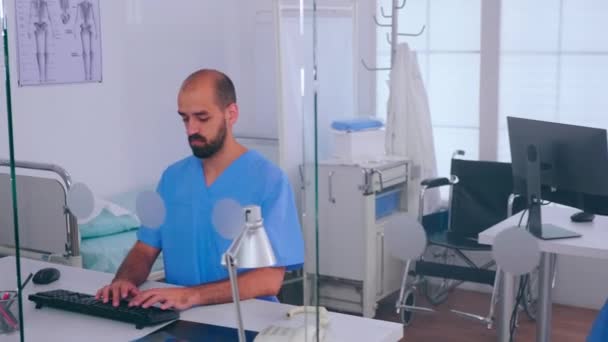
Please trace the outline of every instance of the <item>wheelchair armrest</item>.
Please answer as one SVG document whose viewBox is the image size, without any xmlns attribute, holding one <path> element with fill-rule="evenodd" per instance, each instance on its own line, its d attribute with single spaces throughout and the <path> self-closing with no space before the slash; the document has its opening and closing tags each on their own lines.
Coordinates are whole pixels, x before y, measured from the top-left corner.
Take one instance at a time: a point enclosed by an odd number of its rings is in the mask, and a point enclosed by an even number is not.
<svg viewBox="0 0 608 342">
<path fill-rule="evenodd" d="M 423 186 L 427 189 L 431 189 L 433 188 L 440 187 L 448 185 L 451 185 L 452 183 L 449 178 L 444 177 L 440 177 L 438 178 L 431 178 L 425 179 L 421 182 L 421 186 Z"/>
<path fill-rule="evenodd" d="M 421 186 L 419 198 L 418 220 L 421 224 L 424 212 L 425 195 L 426 191 L 430 189 L 448 185 L 452 185 L 457 184 L 459 180 L 457 176 L 452 175 L 451 178 L 444 178 L 446 177 L 438 178 L 431 178 L 425 179 L 421 181 Z"/>
</svg>

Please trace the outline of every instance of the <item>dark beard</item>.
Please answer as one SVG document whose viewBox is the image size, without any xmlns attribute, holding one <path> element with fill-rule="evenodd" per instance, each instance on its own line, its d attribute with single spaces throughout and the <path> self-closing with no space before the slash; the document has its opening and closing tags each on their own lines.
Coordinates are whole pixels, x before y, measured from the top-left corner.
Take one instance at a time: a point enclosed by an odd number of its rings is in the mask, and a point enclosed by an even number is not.
<svg viewBox="0 0 608 342">
<path fill-rule="evenodd" d="M 195 146 L 190 144 L 193 154 L 198 158 L 203 159 L 209 158 L 219 151 L 223 146 L 225 141 L 226 135 L 226 127 L 225 123 L 218 133 L 217 137 L 214 140 L 207 142 L 207 140 L 198 134 L 194 134 L 188 137 L 189 143 L 196 140 L 207 143 L 203 146 Z"/>
</svg>

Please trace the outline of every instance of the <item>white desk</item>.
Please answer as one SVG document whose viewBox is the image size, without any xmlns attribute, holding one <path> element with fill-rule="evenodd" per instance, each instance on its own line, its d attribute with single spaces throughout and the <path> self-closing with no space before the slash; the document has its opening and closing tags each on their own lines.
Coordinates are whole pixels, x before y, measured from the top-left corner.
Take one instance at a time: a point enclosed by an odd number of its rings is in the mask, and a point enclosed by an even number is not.
<svg viewBox="0 0 608 342">
<path fill-rule="evenodd" d="M 30 282 L 24 290 L 24 313 L 25 341 L 43 341 L 127 341 L 142 337 L 159 328 L 159 326 L 137 330 L 133 325 L 49 308 L 35 309 L 34 304 L 26 298 L 31 293 L 61 288 L 74 291 L 94 294 L 99 288 L 110 281 L 114 275 L 77 268 L 52 264 L 61 271 L 61 279 L 49 285 L 36 285 Z M 369 319 L 347 315 L 331 313 L 327 341 L 397 341 L 403 337 L 403 329 L 401 324 Z M 258 300 L 248 300 L 242 302 L 243 321 L 247 330 L 259 331 L 277 321 L 282 320 L 290 305 L 281 304 Z M 223 326 L 236 327 L 234 307 L 230 304 L 199 307 L 182 312 L 180 319 Z M 0 258 L 0 289 L 14 289 L 16 285 L 15 257 Z M 44 262 L 22 259 L 21 267 L 23 279 L 30 273 L 52 265 Z M 19 341 L 18 332 L 8 335 L 0 335 L 0 340 L 8 342 Z M 159 287 L 166 287 L 168 284 L 148 282 L 142 288 Z"/>
<path fill-rule="evenodd" d="M 570 216 L 579 210 L 571 208 L 551 206 L 544 206 L 542 210 L 542 223 L 555 225 L 582 234 L 580 238 L 553 240 L 539 240 L 539 246 L 542 253 L 541 266 L 539 316 L 537 320 L 537 341 L 550 341 L 551 321 L 551 303 L 550 268 L 542 266 L 550 265 L 549 261 L 552 255 L 564 255 L 604 259 L 608 259 L 608 217 L 602 216 L 596 216 L 594 221 L 590 223 L 575 223 L 570 221 Z M 501 297 L 501 314 L 499 341 L 508 341 L 509 333 L 508 329 L 510 316 L 514 303 L 513 293 L 515 278 L 511 276 L 502 276 Z M 479 243 L 492 245 L 496 236 L 502 231 L 510 227 L 517 226 L 520 215 L 516 215 L 479 234 Z"/>
</svg>

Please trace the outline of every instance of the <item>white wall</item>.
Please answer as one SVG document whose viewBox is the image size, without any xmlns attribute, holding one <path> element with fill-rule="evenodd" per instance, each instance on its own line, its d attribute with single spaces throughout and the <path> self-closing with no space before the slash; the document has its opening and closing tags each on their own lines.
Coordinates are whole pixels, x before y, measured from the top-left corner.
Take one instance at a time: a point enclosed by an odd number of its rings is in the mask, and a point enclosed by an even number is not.
<svg viewBox="0 0 608 342">
<path fill-rule="evenodd" d="M 361 115 L 358 98 L 370 99 L 367 95 L 359 96 L 357 85 L 357 52 L 356 8 L 351 1 L 319 1 L 317 5 L 317 38 L 313 43 L 313 29 L 312 12 L 306 12 L 303 24 L 304 36 L 300 35 L 300 21 L 297 11 L 284 11 L 281 22 L 281 50 L 283 62 L 283 77 L 286 83 L 300 82 L 300 68 L 304 69 L 303 89 L 284 89 L 284 114 L 287 118 L 297 107 L 301 114 L 302 125 L 285 124 L 288 130 L 300 130 L 304 137 L 304 141 L 309 140 L 310 144 L 305 146 L 305 160 L 313 161 L 313 138 L 317 136 L 318 156 L 319 160 L 330 158 L 333 147 L 333 139 L 330 128 L 334 120 L 349 118 Z M 315 43 L 317 48 L 316 53 L 317 78 L 316 83 L 313 77 L 314 62 L 312 48 Z M 302 150 L 302 146 L 293 146 L 293 148 Z M 316 91 L 316 109 L 314 96 Z"/>
<path fill-rule="evenodd" d="M 331 120 L 356 116 L 360 113 L 357 108 L 356 81 L 353 63 L 355 56 L 355 8 L 350 0 L 317 1 L 317 52 L 318 82 L 313 80 L 313 36 L 312 11 L 307 6 L 301 23 L 297 2 L 280 1 L 280 57 L 281 107 L 280 133 L 281 146 L 280 156 L 281 164 L 288 174 L 296 192 L 299 207 L 303 214 L 312 214 L 314 203 L 313 199 L 314 169 L 308 166 L 301 172 L 299 168 L 303 161 L 309 166 L 314 163 L 315 153 L 315 136 L 317 140 L 318 154 L 319 161 L 329 157 L 332 143 L 330 132 Z M 305 191 L 301 191 L 302 177 L 308 186 Z M 317 105 L 315 114 L 314 100 L 315 90 L 317 91 Z M 269 21 L 268 17 L 261 16 L 259 19 Z"/>
<path fill-rule="evenodd" d="M 99 84 L 83 84 L 17 87 L 16 49 L 14 19 L 14 1 L 6 2 L 9 24 L 15 143 L 16 159 L 55 163 L 67 169 L 76 181 L 85 182 L 101 197 L 156 183 L 163 169 L 172 162 L 190 153 L 183 127 L 176 113 L 176 95 L 181 81 L 191 72 L 199 68 L 219 68 L 232 77 L 235 83 L 242 116 L 236 128 L 237 134 L 276 138 L 275 88 L 267 85 L 267 72 L 274 69 L 274 61 L 267 58 L 274 56 L 272 29 L 259 33 L 254 29 L 256 7 L 270 7 L 270 1 L 181 1 L 179 6 L 170 6 L 167 2 L 134 0 L 102 0 L 101 7 L 103 82 Z M 2 118 L 0 134 L 0 158 L 7 157 L 6 121 Z"/>
</svg>

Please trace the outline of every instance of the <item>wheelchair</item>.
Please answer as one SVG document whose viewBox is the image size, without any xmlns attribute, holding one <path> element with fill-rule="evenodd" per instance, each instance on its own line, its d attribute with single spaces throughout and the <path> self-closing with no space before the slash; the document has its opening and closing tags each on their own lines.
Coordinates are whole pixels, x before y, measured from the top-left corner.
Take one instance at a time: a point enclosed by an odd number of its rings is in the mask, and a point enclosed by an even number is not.
<svg viewBox="0 0 608 342">
<path fill-rule="evenodd" d="M 471 282 L 492 287 L 492 291 L 489 311 L 485 316 L 458 310 L 450 310 L 456 314 L 486 324 L 489 330 L 493 327 L 495 306 L 498 299 L 498 289 L 500 270 L 493 260 L 480 264 L 476 263 L 465 253 L 476 252 L 491 252 L 491 246 L 477 243 L 478 234 L 526 208 L 526 204 L 522 197 L 512 195 L 513 185 L 511 163 L 480 161 L 462 159 L 464 152 L 459 150 L 454 153 L 451 162 L 451 176 L 447 178 L 426 179 L 421 182 L 418 218 L 427 235 L 427 246 L 424 254 L 416 260 L 407 260 L 396 305 L 396 309 L 404 326 L 410 325 L 415 312 L 435 312 L 433 308 L 418 306 L 416 298 L 419 289 L 433 307 L 439 305 L 447 299 L 450 292 L 465 282 Z M 425 191 L 449 186 L 449 200 L 447 210 L 424 215 Z M 522 309 L 534 320 L 537 296 L 532 280 L 538 277 L 531 273 Z"/>
</svg>

